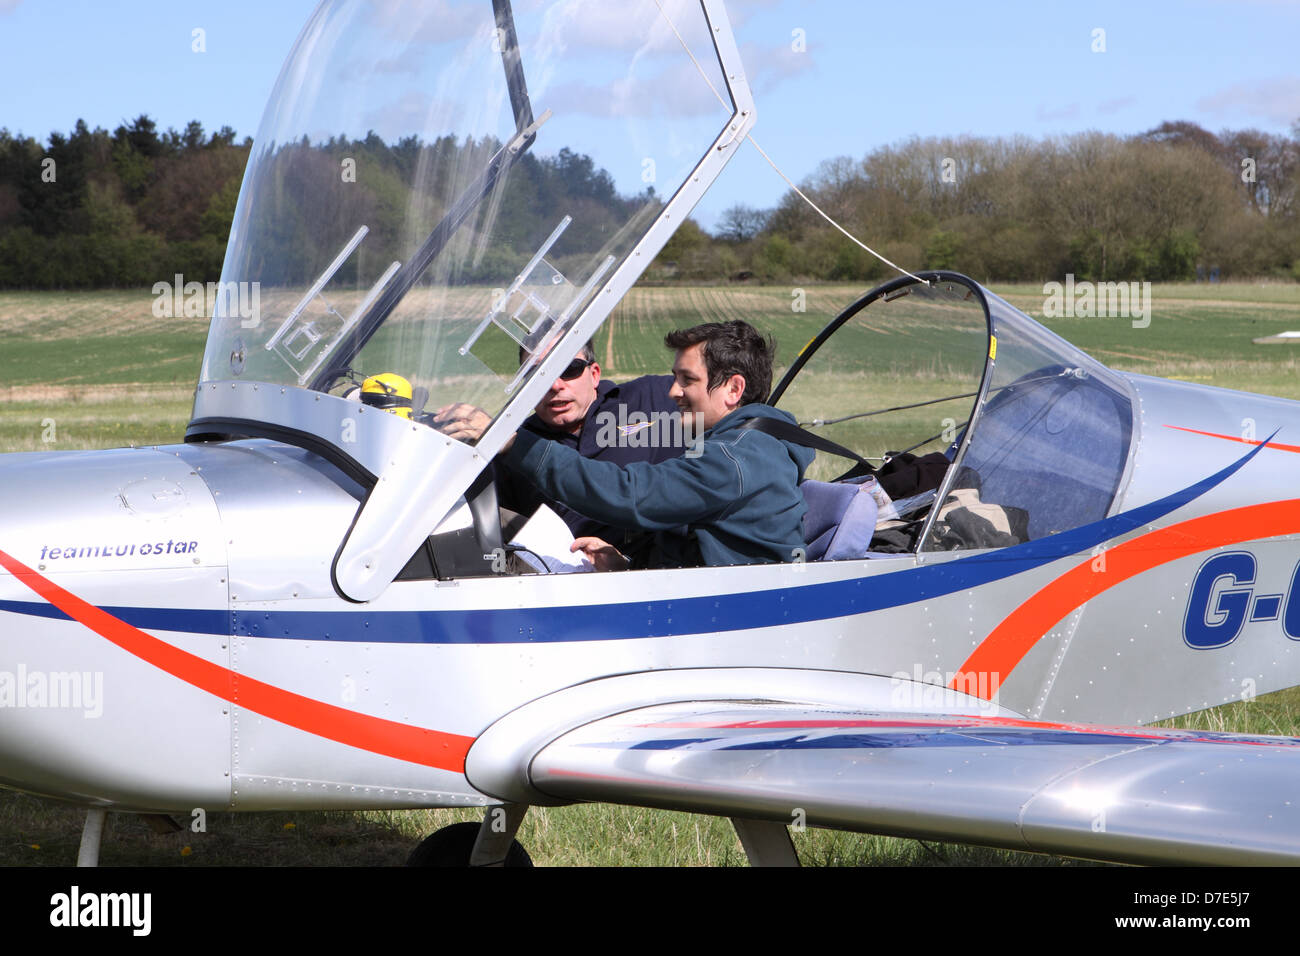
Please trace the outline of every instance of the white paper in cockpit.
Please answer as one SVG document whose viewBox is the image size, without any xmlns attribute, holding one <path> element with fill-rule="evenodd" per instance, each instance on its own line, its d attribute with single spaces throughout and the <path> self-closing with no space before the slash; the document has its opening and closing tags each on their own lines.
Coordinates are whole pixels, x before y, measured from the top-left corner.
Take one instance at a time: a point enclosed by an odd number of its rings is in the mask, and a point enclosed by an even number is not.
<svg viewBox="0 0 1300 956">
<path fill-rule="evenodd" d="M 575 538 L 566 524 L 551 508 L 542 504 L 509 544 L 525 549 L 518 552 L 520 558 L 540 572 L 559 573 L 586 572 L 594 570 L 593 566 L 581 552 L 574 552 L 570 550 Z"/>
</svg>

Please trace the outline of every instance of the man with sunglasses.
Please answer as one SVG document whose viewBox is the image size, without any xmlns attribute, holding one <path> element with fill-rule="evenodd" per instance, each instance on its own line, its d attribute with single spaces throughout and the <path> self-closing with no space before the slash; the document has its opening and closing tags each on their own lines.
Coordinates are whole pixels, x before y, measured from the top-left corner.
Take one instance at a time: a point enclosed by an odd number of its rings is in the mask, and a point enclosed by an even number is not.
<svg viewBox="0 0 1300 956">
<path fill-rule="evenodd" d="M 551 497 L 580 505 L 586 513 L 618 527 L 634 527 L 653 534 L 653 539 L 633 555 L 601 536 L 578 536 L 572 550 L 582 551 L 598 570 L 732 565 L 796 561 L 803 547 L 802 519 L 807 509 L 798 485 L 815 454 L 812 449 L 771 433 L 796 424 L 788 413 L 764 404 L 770 390 L 775 344 L 744 321 L 705 324 L 669 333 L 664 344 L 675 352 L 671 395 L 683 414 L 693 417 L 702 432 L 700 446 L 692 454 L 657 464 L 590 461 L 523 428 L 506 443 L 496 461 L 526 476 Z"/>
<path fill-rule="evenodd" d="M 668 394 L 673 383 L 672 375 L 644 376 L 619 385 L 603 379 L 590 341 L 558 377 L 520 429 L 575 450 L 582 457 L 622 465 L 638 462 L 661 462 L 680 456 L 684 450 L 671 427 L 670 418 L 678 415 L 678 406 Z M 592 536 L 623 546 L 634 530 L 591 519 L 579 511 L 543 494 L 530 479 L 502 465 L 498 458 L 495 478 L 501 507 L 530 516 L 540 504 L 547 504 L 565 521 L 576 538 Z M 459 404 L 439 409 L 435 414 L 434 424 L 448 436 L 461 440 L 477 440 L 490 422 L 489 415 L 473 406 Z"/>
</svg>

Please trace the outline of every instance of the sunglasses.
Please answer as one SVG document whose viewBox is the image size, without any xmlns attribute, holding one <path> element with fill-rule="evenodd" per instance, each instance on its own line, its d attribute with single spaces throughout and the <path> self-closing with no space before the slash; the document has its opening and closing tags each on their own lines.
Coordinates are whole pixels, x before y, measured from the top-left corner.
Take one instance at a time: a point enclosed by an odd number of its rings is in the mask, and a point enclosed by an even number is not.
<svg viewBox="0 0 1300 956">
<path fill-rule="evenodd" d="M 584 372 L 586 368 L 595 363 L 584 359 L 575 359 L 558 375 L 562 380 L 569 381 L 574 380 Z"/>
</svg>

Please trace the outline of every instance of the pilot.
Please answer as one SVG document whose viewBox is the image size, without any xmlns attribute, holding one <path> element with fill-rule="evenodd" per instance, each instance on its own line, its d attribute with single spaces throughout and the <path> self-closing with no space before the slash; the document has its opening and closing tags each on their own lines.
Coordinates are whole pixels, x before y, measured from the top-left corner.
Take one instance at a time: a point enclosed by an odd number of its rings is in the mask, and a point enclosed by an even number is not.
<svg viewBox="0 0 1300 956">
<path fill-rule="evenodd" d="M 746 423 L 767 418 L 793 424 L 793 417 L 762 402 L 770 390 L 774 343 L 743 321 L 705 324 L 668 334 L 664 344 L 676 352 L 670 394 L 687 420 L 696 422 L 703 438 L 693 453 L 661 462 L 619 463 L 587 459 L 572 448 L 523 428 L 505 444 L 499 460 L 534 483 L 544 494 L 616 527 L 637 527 L 655 533 L 648 547 L 630 557 L 599 536 L 583 536 L 573 543 L 601 570 L 647 567 L 713 566 L 790 561 L 801 552 L 804 500 L 798 486 L 815 453 L 809 448 L 784 441 Z"/>
<path fill-rule="evenodd" d="M 617 464 L 666 461 L 683 454 L 684 446 L 670 420 L 678 420 L 678 407 L 669 394 L 674 379 L 669 375 L 648 375 L 618 385 L 602 378 L 591 341 L 587 343 L 552 385 L 521 428 L 543 439 L 554 441 L 586 458 Z M 502 508 L 530 516 L 544 502 L 560 515 L 575 537 L 592 536 L 627 545 L 636 531 L 586 516 L 580 506 L 572 507 L 542 493 L 530 480 L 509 468 L 498 458 L 496 472 L 497 495 Z M 434 415 L 434 424 L 452 438 L 478 440 L 491 418 L 479 408 L 463 403 L 440 408 Z"/>
</svg>

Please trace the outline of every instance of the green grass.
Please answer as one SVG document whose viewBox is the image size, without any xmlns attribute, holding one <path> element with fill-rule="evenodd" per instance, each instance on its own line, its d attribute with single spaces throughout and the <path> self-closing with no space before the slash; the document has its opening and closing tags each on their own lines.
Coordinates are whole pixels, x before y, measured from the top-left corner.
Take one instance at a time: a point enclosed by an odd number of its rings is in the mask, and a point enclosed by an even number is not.
<svg viewBox="0 0 1300 956">
<path fill-rule="evenodd" d="M 1300 284 L 1155 284 L 1152 289 L 1151 320 L 1148 328 L 1133 328 L 1129 318 L 1045 318 L 1042 286 L 994 286 L 994 291 L 1094 357 L 1116 369 L 1300 399 L 1300 348 L 1289 344 L 1256 345 L 1253 339 L 1300 328 Z"/>
<path fill-rule="evenodd" d="M 0 292 L 0 332 L 5 346 L 0 351 L 0 381 L 13 388 L 38 383 L 79 386 L 124 383 L 167 384 L 192 389 L 197 379 L 207 332 L 207 320 L 195 318 L 159 318 L 152 313 L 154 298 L 146 289 L 52 293 Z"/>
<path fill-rule="evenodd" d="M 1281 691 L 1158 722 L 1154 726 L 1259 735 L 1300 736 L 1300 687 L 1293 687 Z"/>
<path fill-rule="evenodd" d="M 1215 303 L 1229 301 L 1258 304 L 1272 303 L 1295 306 L 1300 301 L 1300 283 L 1269 280 L 1265 281 L 1237 281 L 1217 283 L 1173 282 L 1158 282 L 1151 285 L 1153 298 L 1160 300 L 1171 299 L 1196 300 Z M 1043 283 L 994 283 L 988 288 L 1009 301 L 1016 297 L 1043 298 Z"/>
<path fill-rule="evenodd" d="M 157 318 L 151 313 L 152 294 L 142 291 L 0 294 L 0 451 L 98 447 L 180 441 L 201 359 L 206 323 L 194 318 Z M 1255 345 L 1252 339 L 1300 327 L 1300 284 L 1244 284 L 1155 285 L 1150 328 L 1134 329 L 1127 319 L 1044 319 L 1050 328 L 1114 368 L 1300 399 L 1300 345 Z M 803 312 L 792 312 L 792 286 L 742 286 L 634 288 L 595 339 L 605 376 L 616 380 L 667 371 L 671 358 L 662 341 L 665 331 L 703 321 L 743 318 L 777 337 L 777 376 L 834 314 L 866 290 L 845 284 L 803 287 Z M 969 376 L 964 372 L 922 389 L 916 360 L 932 361 L 934 343 L 946 339 L 937 327 L 918 353 L 904 336 L 892 337 L 903 349 L 895 353 L 853 350 L 847 373 L 867 367 L 880 374 L 901 357 L 886 390 L 913 398 L 938 396 L 947 385 L 961 391 Z M 799 416 L 828 418 L 867 409 L 879 396 L 854 393 L 852 377 L 819 397 L 790 399 Z M 905 438 L 938 432 L 946 415 L 918 414 L 883 434 L 862 429 L 858 435 L 878 434 L 880 449 L 902 447 Z M 993 290 L 1040 319 L 1044 301 L 1040 286 L 995 286 Z M 878 329 L 893 330 L 891 315 L 874 304 L 859 321 Z M 820 353 L 809 371 L 846 350 L 837 340 Z M 56 441 L 49 442 L 42 422 L 51 417 L 56 423 Z"/>
<path fill-rule="evenodd" d="M 153 295 L 144 289 L 92 292 L 42 293 L 0 293 L 0 451 L 38 451 L 97 448 L 182 441 L 201 362 L 208 323 L 196 318 L 159 318 L 152 314 Z"/>
<path fill-rule="evenodd" d="M 0 293 L 0 451 L 66 450 L 181 441 L 188 416 L 207 326 L 199 319 L 155 319 L 149 292 L 142 290 L 86 293 Z M 1291 346 L 1256 346 L 1251 339 L 1300 326 L 1300 285 L 1156 285 L 1150 328 L 1134 329 L 1123 319 L 1060 319 L 1048 323 L 1055 331 L 1116 368 L 1300 398 L 1300 369 Z M 425 810 L 399 812 L 210 814 L 206 832 L 155 833 L 143 819 L 113 814 L 101 855 L 104 865 L 388 865 L 401 863 L 420 838 L 448 823 L 477 817 L 468 811 Z M 853 286 L 807 286 L 805 312 L 791 312 L 791 287 L 635 288 L 595 340 L 607 378 L 666 372 L 670 357 L 661 340 L 666 330 L 703 321 L 745 318 L 779 339 L 778 363 L 783 367 L 836 312 L 866 290 Z M 627 807 L 581 806 L 530 810 L 519 836 L 537 863 L 548 865 L 744 865 L 743 854 L 727 820 Z M 848 360 L 829 351 L 819 387 L 791 391 L 789 405 L 802 417 L 828 417 L 964 391 L 972 377 L 960 350 L 941 362 L 920 337 L 909 337 L 906 316 L 878 324 L 874 305 L 863 320 L 893 334 Z M 803 861 L 815 865 L 1035 865 L 1068 861 L 1003 851 L 818 830 L 794 835 Z M 0 790 L 0 865 L 68 865 L 75 860 L 83 809 Z M 1179 718 L 1164 725 L 1255 734 L 1300 734 L 1300 689 L 1293 689 Z M 961 401 L 911 412 L 861 420 L 828 430 L 827 435 L 871 453 L 940 431 L 944 417 L 962 417 Z M 1042 286 L 997 286 L 993 290 L 1033 314 L 1042 312 Z"/>
<path fill-rule="evenodd" d="M 481 819 L 481 814 L 460 810 L 209 814 L 202 833 L 187 829 L 159 834 L 145 819 L 129 814 L 109 814 L 99 859 L 102 866 L 401 866 L 419 840 L 449 823 Z M 538 866 L 744 866 L 748 863 L 729 822 L 724 818 L 619 806 L 586 804 L 563 807 L 529 809 L 518 837 Z M 1033 854 L 816 829 L 791 834 L 802 863 L 809 866 L 1070 865 L 1079 862 Z M 75 862 L 85 810 L 13 792 L 0 791 L 0 866 L 68 866 Z"/>
<path fill-rule="evenodd" d="M 6 452 L 82 449 L 177 443 L 182 440 L 192 406 L 191 388 L 134 386 L 99 386 L 80 388 L 32 388 L 14 390 L 7 401 L 0 401 L 0 449 Z"/>
</svg>

